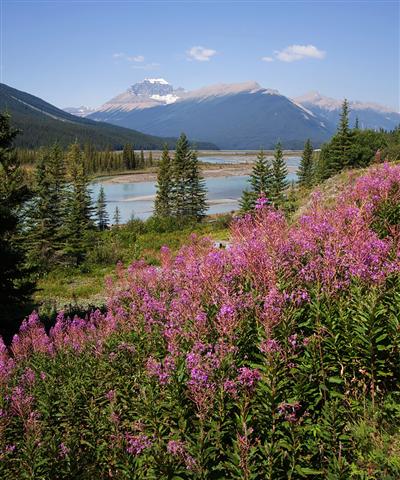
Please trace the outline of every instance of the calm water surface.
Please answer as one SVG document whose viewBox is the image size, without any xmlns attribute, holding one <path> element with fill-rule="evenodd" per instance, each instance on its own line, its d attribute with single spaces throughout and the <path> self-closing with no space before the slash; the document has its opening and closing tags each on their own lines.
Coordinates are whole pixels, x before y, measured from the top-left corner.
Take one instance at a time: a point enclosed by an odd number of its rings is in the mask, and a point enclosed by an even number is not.
<svg viewBox="0 0 400 480">
<path fill-rule="evenodd" d="M 101 185 L 103 185 L 107 203 L 107 209 L 111 222 L 113 218 L 116 206 L 120 209 L 121 223 L 125 223 L 133 216 L 138 218 L 145 219 L 152 215 L 155 192 L 155 182 L 115 183 L 105 183 L 100 180 L 92 183 L 91 187 L 92 197 L 96 201 Z M 248 187 L 248 176 L 227 176 L 229 177 L 207 178 L 205 181 L 208 192 L 207 197 L 209 205 L 208 214 L 230 212 L 239 208 L 238 203 L 244 189 Z M 288 157 L 286 160 L 289 168 L 297 167 L 299 163 L 299 157 Z M 206 158 L 216 159 L 213 163 L 222 163 L 230 157 L 202 157 L 202 161 Z M 239 163 L 243 162 L 242 157 L 230 158 L 230 163 Z M 296 174 L 292 172 L 287 177 L 289 181 L 296 180 Z"/>
</svg>

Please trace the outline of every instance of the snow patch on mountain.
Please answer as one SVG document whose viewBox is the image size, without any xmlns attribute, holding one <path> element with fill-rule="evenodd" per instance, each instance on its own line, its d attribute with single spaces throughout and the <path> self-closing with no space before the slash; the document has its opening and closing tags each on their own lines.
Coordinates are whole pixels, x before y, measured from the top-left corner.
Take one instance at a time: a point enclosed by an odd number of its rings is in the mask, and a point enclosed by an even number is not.
<svg viewBox="0 0 400 480">
<path fill-rule="evenodd" d="M 169 82 L 162 78 L 148 78 L 143 81 L 147 81 L 153 84 L 160 83 L 158 84 L 169 85 Z"/>
<path fill-rule="evenodd" d="M 155 95 L 151 95 L 151 98 L 158 101 L 162 102 L 166 104 L 171 104 L 176 102 L 180 97 L 170 94 L 165 95 L 161 95 L 153 94 Z"/>
<path fill-rule="evenodd" d="M 231 95 L 240 93 L 244 92 L 248 92 L 253 93 L 264 89 L 256 82 L 252 81 L 247 82 L 238 83 L 232 84 L 225 84 L 223 83 L 201 88 L 190 92 L 183 96 L 182 99 L 205 98 L 217 96 Z"/>
</svg>

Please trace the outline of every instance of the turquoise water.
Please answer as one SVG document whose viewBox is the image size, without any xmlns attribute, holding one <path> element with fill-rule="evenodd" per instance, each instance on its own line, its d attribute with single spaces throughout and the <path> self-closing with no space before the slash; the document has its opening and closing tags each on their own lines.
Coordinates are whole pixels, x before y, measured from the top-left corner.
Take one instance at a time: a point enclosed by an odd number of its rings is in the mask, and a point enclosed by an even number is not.
<svg viewBox="0 0 400 480">
<path fill-rule="evenodd" d="M 256 154 L 252 155 L 225 155 L 217 156 L 219 155 L 211 156 L 199 156 L 199 160 L 204 163 L 219 164 L 228 164 L 249 163 L 254 162 L 256 158 Z M 288 166 L 295 166 L 297 167 L 300 161 L 300 157 L 296 156 L 291 157 L 286 157 L 286 161 Z M 266 157 L 272 160 L 271 156 Z"/>
<path fill-rule="evenodd" d="M 152 214 L 155 192 L 156 194 L 155 182 L 115 183 L 106 183 L 99 181 L 91 185 L 92 199 L 96 199 L 101 185 L 103 185 L 107 204 L 107 210 L 112 221 L 116 205 L 120 209 L 121 223 L 128 221 L 132 216 L 143 219 L 148 218 Z M 239 208 L 238 203 L 244 189 L 248 187 L 248 176 L 226 176 L 228 177 L 207 178 L 205 181 L 208 193 L 207 197 L 209 204 L 208 214 L 230 212 Z M 294 167 L 298 165 L 297 157 L 287 158 L 287 163 L 289 167 Z M 288 180 L 291 181 L 296 179 L 296 173 L 289 173 Z"/>
</svg>

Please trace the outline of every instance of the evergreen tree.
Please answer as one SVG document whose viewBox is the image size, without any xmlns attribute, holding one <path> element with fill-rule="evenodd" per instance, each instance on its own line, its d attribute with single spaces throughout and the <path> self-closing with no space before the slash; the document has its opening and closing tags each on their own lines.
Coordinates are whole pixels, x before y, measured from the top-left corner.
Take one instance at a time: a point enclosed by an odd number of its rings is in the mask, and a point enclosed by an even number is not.
<svg viewBox="0 0 400 480">
<path fill-rule="evenodd" d="M 149 167 L 153 166 L 153 155 L 151 150 L 149 153 L 148 162 L 148 166 L 151 166 Z"/>
<path fill-rule="evenodd" d="M 284 192 L 288 186 L 288 183 L 286 179 L 288 172 L 286 164 L 283 157 L 283 153 L 280 142 L 278 143 L 275 149 L 272 165 L 271 194 L 271 198 L 275 205 L 279 205 L 282 204 L 284 197 Z"/>
<path fill-rule="evenodd" d="M 99 230 L 103 231 L 104 230 L 108 228 L 108 214 L 106 208 L 106 202 L 104 190 L 103 186 L 101 186 L 100 189 L 97 200 L 96 205 L 96 209 L 97 223 Z"/>
<path fill-rule="evenodd" d="M 13 145 L 13 142 L 19 131 L 10 127 L 10 117 L 6 114 L 0 114 L 0 267 L 0 325 L 1 333 L 5 334 L 5 329 L 10 326 L 13 319 L 14 309 L 28 299 L 34 285 L 29 281 L 29 273 L 25 267 L 25 258 L 24 253 L 17 241 L 19 232 L 22 207 L 29 194 Z"/>
<path fill-rule="evenodd" d="M 239 201 L 240 210 L 243 212 L 247 212 L 252 210 L 254 209 L 257 198 L 256 194 L 252 191 L 245 189 L 242 193 L 241 199 Z"/>
<path fill-rule="evenodd" d="M 39 155 L 35 171 L 35 180 L 34 197 L 28 210 L 28 229 L 26 237 L 29 248 L 29 262 L 40 269 L 46 269 L 48 263 L 52 261 L 54 253 L 54 241 L 56 233 L 55 225 L 53 224 L 55 204 L 51 194 L 51 180 L 48 171 L 48 166 L 50 154 L 49 150 L 42 149 Z"/>
<path fill-rule="evenodd" d="M 122 156 L 123 166 L 126 170 L 136 169 L 135 154 L 132 145 L 128 143 L 124 145 Z"/>
<path fill-rule="evenodd" d="M 59 253 L 63 242 L 62 230 L 65 214 L 64 206 L 65 188 L 65 177 L 63 161 L 63 155 L 60 147 L 56 144 L 50 149 L 42 149 L 36 166 L 34 196 L 28 209 L 27 235 L 26 235 L 29 246 L 29 260 L 31 264 L 42 269 L 46 269 L 56 261 L 56 257 Z"/>
<path fill-rule="evenodd" d="M 155 215 L 161 217 L 171 216 L 172 212 L 172 165 L 167 144 L 165 145 L 162 154 L 158 169 L 156 189 L 157 191 L 155 202 Z"/>
<path fill-rule="evenodd" d="M 344 168 L 353 166 L 355 153 L 354 148 L 354 132 L 349 127 L 349 108 L 347 100 L 344 100 L 341 113 L 340 120 L 337 131 L 325 149 L 324 156 L 325 166 L 324 164 L 323 178 L 327 178 L 339 172 Z"/>
<path fill-rule="evenodd" d="M 267 158 L 262 148 L 257 156 L 257 158 L 252 170 L 250 177 L 250 182 L 252 189 L 252 191 L 256 193 L 258 197 L 263 193 L 266 196 L 268 196 L 270 190 L 272 178 L 272 172 L 270 163 Z"/>
<path fill-rule="evenodd" d="M 355 120 L 355 124 L 354 128 L 355 130 L 359 130 L 359 122 L 358 115 Z"/>
<path fill-rule="evenodd" d="M 66 208 L 65 231 L 65 240 L 64 253 L 78 263 L 82 261 L 86 253 L 88 232 L 92 228 L 93 224 L 91 219 L 92 207 L 90 195 L 88 188 L 88 180 L 84 168 L 82 154 L 79 145 L 75 142 L 70 148 L 67 155 L 69 188 L 67 196 Z"/>
<path fill-rule="evenodd" d="M 177 142 L 173 160 L 172 173 L 173 178 L 172 185 L 172 211 L 174 216 L 179 217 L 184 217 L 188 216 L 189 210 L 187 202 L 188 173 L 188 169 L 191 161 L 191 155 L 189 143 L 186 135 L 182 133 Z"/>
<path fill-rule="evenodd" d="M 300 185 L 308 187 L 312 185 L 313 181 L 313 150 L 312 145 L 310 139 L 308 139 L 305 144 L 298 171 L 298 181 Z"/>
<path fill-rule="evenodd" d="M 144 168 L 145 164 L 145 160 L 143 148 L 140 153 L 140 161 L 139 168 Z"/>
<path fill-rule="evenodd" d="M 119 227 L 120 223 L 120 211 L 118 206 L 115 207 L 115 208 L 113 220 L 114 220 L 114 226 L 115 226 Z"/>
<path fill-rule="evenodd" d="M 171 211 L 174 216 L 182 218 L 188 218 L 188 217 L 200 219 L 204 214 L 206 210 L 206 191 L 203 179 L 201 178 L 197 154 L 191 150 L 186 134 L 182 133 L 177 142 L 175 153 L 172 164 L 172 194 Z"/>
<path fill-rule="evenodd" d="M 204 216 L 207 209 L 206 198 L 206 188 L 204 180 L 200 173 L 198 158 L 197 152 L 191 150 L 187 170 L 187 203 L 188 211 L 187 213 L 189 217 L 199 220 Z"/>
<path fill-rule="evenodd" d="M 272 178 L 272 173 L 271 166 L 262 148 L 257 156 L 256 162 L 254 164 L 249 180 L 251 186 L 251 190 L 245 190 L 239 203 L 242 211 L 248 211 L 253 209 L 258 198 L 262 195 L 269 197 L 270 193 Z"/>
</svg>

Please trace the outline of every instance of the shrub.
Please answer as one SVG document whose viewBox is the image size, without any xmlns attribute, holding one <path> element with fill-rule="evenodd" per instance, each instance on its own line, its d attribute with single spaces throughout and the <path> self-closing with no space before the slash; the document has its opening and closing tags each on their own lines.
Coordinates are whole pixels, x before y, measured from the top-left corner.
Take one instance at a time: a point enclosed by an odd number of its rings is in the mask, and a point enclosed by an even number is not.
<svg viewBox="0 0 400 480">
<path fill-rule="evenodd" d="M 382 207 L 397 192 L 393 185 L 400 185 L 400 167 L 384 165 L 369 172 L 341 194 L 333 208 L 327 208 L 321 195 L 316 194 L 310 210 L 291 226 L 282 213 L 260 202 L 256 211 L 232 222 L 232 242 L 228 249 L 215 249 L 210 240 L 194 236 L 174 257 L 166 246 L 161 249 L 161 267 L 152 267 L 139 260 L 126 269 L 119 265 L 116 282 L 107 281 L 110 294 L 106 312 L 94 311 L 85 318 L 69 318 L 60 312 L 55 325 L 47 335 L 36 313 L 24 321 L 9 350 L 0 344 L 0 441 L 2 478 L 90 479 L 95 478 L 220 479 L 353 478 L 364 479 L 399 478 L 399 424 L 388 419 L 398 417 L 400 329 L 400 290 L 398 230 L 391 228 L 375 230 Z"/>
</svg>

